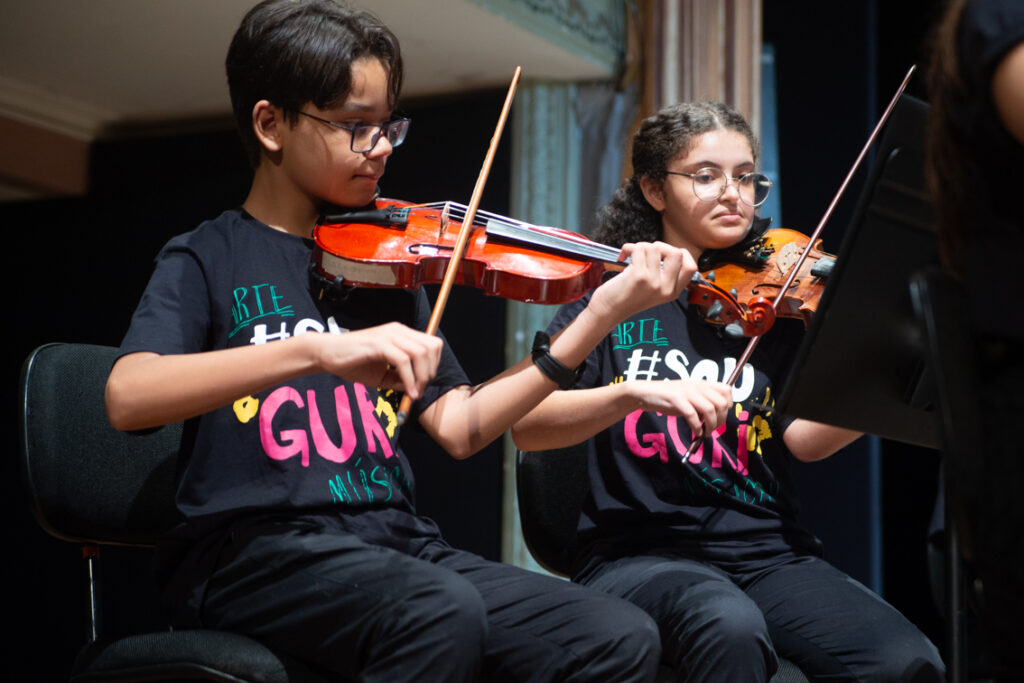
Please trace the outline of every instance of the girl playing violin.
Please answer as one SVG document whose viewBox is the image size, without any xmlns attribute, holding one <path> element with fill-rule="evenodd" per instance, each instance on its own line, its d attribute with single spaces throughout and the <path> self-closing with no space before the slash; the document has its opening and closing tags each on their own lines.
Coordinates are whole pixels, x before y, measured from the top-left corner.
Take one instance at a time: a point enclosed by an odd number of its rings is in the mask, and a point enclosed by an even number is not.
<svg viewBox="0 0 1024 683">
<path fill-rule="evenodd" d="M 731 389 L 719 381 L 729 376 L 745 345 L 703 321 L 685 297 L 641 311 L 623 322 L 591 352 L 575 390 L 554 392 L 513 428 L 517 447 L 530 451 L 554 449 L 587 440 L 591 490 L 580 519 L 577 582 L 626 598 L 646 610 L 660 626 L 664 658 L 684 681 L 766 681 L 776 669 L 778 654 L 796 663 L 806 674 L 840 680 L 943 680 L 943 666 L 935 647 L 893 607 L 821 559 L 820 542 L 797 522 L 797 501 L 786 469 L 789 456 L 810 462 L 827 457 L 859 436 L 851 431 L 781 415 L 773 409 L 773 388 L 787 371 L 802 326 L 797 320 L 777 320 Z M 742 240 L 772 184 L 756 170 L 756 140 L 747 122 L 735 111 L 719 103 L 672 105 L 643 121 L 632 147 L 633 173 L 600 214 L 596 239 L 610 244 L 660 240 L 706 259 Z M 588 297 L 561 308 L 548 331 L 559 331 L 589 304 Z M 686 455 L 693 438 L 701 445 Z"/>
<path fill-rule="evenodd" d="M 497 437 L 556 387 L 547 370 L 528 360 L 473 388 L 443 340 L 423 333 L 430 312 L 423 292 L 355 289 L 321 299 L 314 296 L 308 273 L 314 224 L 325 206 L 362 207 L 373 199 L 388 158 L 405 137 L 410 122 L 393 116 L 403 74 L 397 38 L 372 15 L 325 0 L 266 0 L 246 14 L 228 51 L 227 72 L 235 116 L 255 173 L 244 204 L 169 242 L 161 253 L 110 376 L 106 394 L 109 419 L 118 429 L 135 430 L 186 419 L 176 499 L 183 521 L 158 547 L 162 577 L 175 625 L 242 632 L 327 673 L 329 679 L 393 681 L 643 681 L 653 674 L 661 652 L 655 624 L 641 609 L 603 593 L 481 558 L 448 546 L 434 523 L 416 513 L 411 472 L 394 427 L 395 391 L 416 399 L 410 416 L 456 458 L 466 458 Z M 575 367 L 618 320 L 679 295 L 696 269 L 687 252 L 664 243 L 623 248 L 632 265 L 589 298 L 590 303 L 541 356 Z"/>
</svg>

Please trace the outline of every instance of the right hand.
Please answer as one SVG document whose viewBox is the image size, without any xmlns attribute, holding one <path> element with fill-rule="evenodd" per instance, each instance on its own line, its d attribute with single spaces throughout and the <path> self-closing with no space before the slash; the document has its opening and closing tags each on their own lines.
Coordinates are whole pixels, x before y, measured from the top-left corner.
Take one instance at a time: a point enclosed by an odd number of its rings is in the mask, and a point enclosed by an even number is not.
<svg viewBox="0 0 1024 683">
<path fill-rule="evenodd" d="M 439 337 L 415 330 L 399 323 L 393 322 L 378 326 L 339 334 L 322 334 L 315 364 L 323 371 L 373 387 L 403 391 L 413 399 L 418 399 L 434 376 L 441 358 L 443 343 Z"/>
<path fill-rule="evenodd" d="M 702 380 L 640 380 L 627 383 L 637 398 L 641 408 L 646 411 L 653 411 L 684 418 L 693 433 L 708 433 L 726 421 L 732 403 L 732 388 L 725 383 Z"/>
</svg>

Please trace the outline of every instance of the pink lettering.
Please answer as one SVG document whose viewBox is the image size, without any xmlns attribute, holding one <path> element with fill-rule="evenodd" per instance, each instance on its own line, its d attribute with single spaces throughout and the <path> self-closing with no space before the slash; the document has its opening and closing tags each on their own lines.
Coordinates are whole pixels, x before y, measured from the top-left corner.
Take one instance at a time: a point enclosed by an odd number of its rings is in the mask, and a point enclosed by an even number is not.
<svg viewBox="0 0 1024 683">
<path fill-rule="evenodd" d="M 310 433 L 316 454 L 330 462 L 343 463 L 351 458 L 356 449 L 357 439 L 351 408 L 351 403 L 344 384 L 334 388 L 335 411 L 340 431 L 340 442 L 335 444 L 325 428 L 314 390 L 307 390 L 305 404 L 300 393 L 294 388 L 285 386 L 276 389 L 260 404 L 259 423 L 261 443 L 267 456 L 276 460 L 285 460 L 300 454 L 302 467 L 308 467 L 310 463 Z M 355 392 L 370 452 L 376 452 L 379 444 L 385 457 L 392 457 L 394 453 L 384 431 L 374 413 L 374 405 L 369 401 L 365 386 L 355 383 Z M 288 403 L 305 412 L 310 431 L 300 429 L 283 429 L 275 434 L 274 421 L 278 413 Z"/>
<path fill-rule="evenodd" d="M 635 411 L 625 418 L 625 436 L 627 444 L 633 454 L 645 458 L 658 454 L 663 463 L 668 461 L 666 435 L 661 433 L 637 434 L 637 427 L 642 411 Z M 727 424 L 721 425 L 709 435 L 712 441 L 712 450 L 710 466 L 717 469 L 722 467 L 723 461 L 728 462 L 732 469 L 744 475 L 748 474 L 748 460 L 747 431 L 748 425 L 741 423 L 738 430 L 738 450 L 735 460 L 721 442 L 721 438 L 728 428 Z M 666 421 L 666 430 L 668 438 L 678 455 L 683 456 L 689 447 L 679 434 L 678 416 L 667 416 Z M 703 439 L 700 439 L 697 447 L 686 461 L 694 464 L 701 464 L 703 457 Z M 736 416 L 741 420 L 746 420 L 749 415 L 744 410 Z M 696 435 L 690 432 L 690 444 L 696 439 Z"/>
<path fill-rule="evenodd" d="M 316 451 L 322 457 L 332 462 L 343 463 L 349 459 L 354 451 L 356 439 L 349 402 L 344 385 L 338 385 L 334 391 L 336 416 L 341 431 L 340 436 L 340 444 L 336 447 L 324 428 L 322 418 L 317 405 L 314 390 L 307 390 L 307 397 L 309 408 L 310 426 Z"/>
<path fill-rule="evenodd" d="M 720 438 L 727 428 L 727 424 L 724 424 L 712 432 L 713 451 L 712 456 L 712 467 L 718 469 L 722 467 L 723 457 L 727 461 L 732 468 L 742 474 L 746 474 L 747 470 L 745 462 L 734 461 L 729 455 L 728 451 L 721 445 Z"/>
<path fill-rule="evenodd" d="M 668 463 L 668 457 L 665 435 L 660 433 L 643 434 L 638 438 L 636 430 L 639 419 L 643 413 L 641 409 L 628 414 L 625 420 L 625 439 L 628 447 L 633 454 L 642 458 L 648 458 L 657 454 L 661 462 Z M 640 441 L 645 442 L 647 446 L 641 445 Z"/>
<path fill-rule="evenodd" d="M 667 430 L 674 446 L 678 454 L 682 457 L 687 451 L 690 446 L 683 444 L 678 431 L 678 420 L 676 416 L 669 416 L 667 420 Z M 691 454 L 687 461 L 696 464 L 700 463 L 702 459 L 703 442 L 701 442 L 693 454 Z M 691 444 L 696 435 L 691 431 L 690 438 Z"/>
<path fill-rule="evenodd" d="M 301 462 L 303 467 L 309 467 L 309 445 L 307 435 L 303 430 L 283 430 L 280 434 L 280 442 L 275 436 L 273 430 L 273 420 L 279 409 L 288 402 L 294 404 L 300 409 L 305 408 L 301 396 L 294 388 L 283 386 L 273 391 L 260 405 L 259 422 L 260 436 L 264 451 L 271 459 L 282 460 L 301 454 Z"/>
</svg>

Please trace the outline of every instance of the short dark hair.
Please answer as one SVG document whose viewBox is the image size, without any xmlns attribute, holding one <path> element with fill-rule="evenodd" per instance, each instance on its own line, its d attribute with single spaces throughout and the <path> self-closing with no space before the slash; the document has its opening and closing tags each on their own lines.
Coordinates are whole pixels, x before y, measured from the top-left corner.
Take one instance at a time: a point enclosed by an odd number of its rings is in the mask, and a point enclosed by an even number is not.
<svg viewBox="0 0 1024 683">
<path fill-rule="evenodd" d="M 756 162 L 759 149 L 758 141 L 748 123 L 738 111 L 720 102 L 699 102 L 669 105 L 643 121 L 633 140 L 632 151 L 633 176 L 622 184 L 607 205 L 598 212 L 598 227 L 594 235 L 594 240 L 618 247 L 628 242 L 648 242 L 661 239 L 662 228 L 660 216 L 646 200 L 640 186 L 640 179 L 645 176 L 658 181 L 665 180 L 668 164 L 676 157 L 689 151 L 699 135 L 710 131 L 723 129 L 741 133 L 748 139 Z"/>
<path fill-rule="evenodd" d="M 234 36 L 227 54 L 226 68 L 234 115 L 246 153 L 253 167 L 259 164 L 260 146 L 252 128 L 252 111 L 258 101 L 265 99 L 284 110 L 293 125 L 301 107 L 308 102 L 322 109 L 342 104 L 350 93 L 352 65 L 357 60 L 368 57 L 378 58 L 388 73 L 388 105 L 393 108 L 397 101 L 403 77 L 402 61 L 398 39 L 379 19 L 369 12 L 345 6 L 331 0 L 263 0 L 246 14 Z"/>
</svg>

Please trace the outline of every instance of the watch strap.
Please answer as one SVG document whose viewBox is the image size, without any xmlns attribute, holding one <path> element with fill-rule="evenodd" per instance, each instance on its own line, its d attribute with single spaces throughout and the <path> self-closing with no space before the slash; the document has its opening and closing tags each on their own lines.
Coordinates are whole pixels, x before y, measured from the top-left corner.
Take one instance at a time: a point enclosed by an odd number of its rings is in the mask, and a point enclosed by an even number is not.
<svg viewBox="0 0 1024 683">
<path fill-rule="evenodd" d="M 557 384 L 560 389 L 565 390 L 571 389 L 579 381 L 585 367 L 585 363 L 581 363 L 577 368 L 573 369 L 568 367 L 552 356 L 550 352 L 550 337 L 545 333 L 539 330 L 534 337 L 532 349 L 532 361 L 543 374 Z"/>
</svg>

